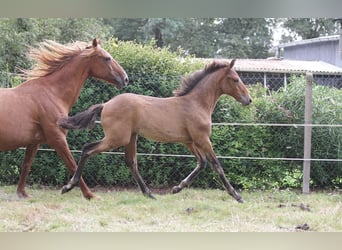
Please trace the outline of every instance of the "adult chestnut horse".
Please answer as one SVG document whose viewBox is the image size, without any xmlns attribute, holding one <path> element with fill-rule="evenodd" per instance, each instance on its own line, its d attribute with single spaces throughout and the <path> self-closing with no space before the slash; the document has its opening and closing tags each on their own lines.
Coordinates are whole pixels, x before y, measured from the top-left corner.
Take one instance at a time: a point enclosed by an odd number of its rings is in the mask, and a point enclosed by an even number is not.
<svg viewBox="0 0 342 250">
<path fill-rule="evenodd" d="M 29 55 L 36 62 L 36 66 L 31 70 L 26 72 L 27 81 L 14 88 L 6 89 L 0 89 L 0 151 L 14 150 L 20 147 L 26 147 L 25 157 L 21 167 L 21 173 L 17 190 L 18 197 L 29 197 L 25 190 L 26 180 L 36 153 L 40 144 L 45 143 L 54 148 L 72 174 L 76 170 L 77 165 L 69 149 L 66 139 L 66 131 L 57 125 L 58 119 L 66 116 L 80 95 L 81 89 L 87 78 L 95 77 L 113 84 L 119 88 L 128 84 L 128 78 L 126 72 L 100 45 L 98 40 L 94 39 L 91 44 L 80 42 L 67 45 L 62 45 L 52 41 L 43 41 L 38 48 L 31 48 Z M 84 196 L 89 199 L 95 196 L 81 178 L 80 186 Z"/>
<path fill-rule="evenodd" d="M 251 104 L 251 98 L 247 89 L 237 73 L 233 69 L 235 59 L 230 62 L 213 61 L 203 69 L 192 74 L 183 80 L 179 89 L 174 92 L 176 96 L 167 98 L 161 98 L 132 94 L 120 94 L 104 104 L 98 104 L 72 117 L 62 118 L 59 122 L 60 126 L 67 129 L 81 129 L 93 127 L 95 119 L 97 113 L 102 111 L 101 121 L 105 136 L 101 141 L 88 144 L 84 146 L 78 168 L 68 184 L 63 187 L 62 193 L 69 191 L 78 183 L 84 166 L 88 157 L 107 150 L 125 146 L 125 160 L 141 190 L 145 196 L 153 197 L 138 171 L 136 150 L 137 150 L 137 135 L 161 142 L 175 142 L 184 143 L 196 157 L 198 164 L 194 170 L 177 186 L 173 187 L 172 192 L 176 193 L 192 183 L 194 179 L 205 166 L 208 160 L 219 176 L 227 192 L 239 202 L 243 202 L 242 198 L 229 183 L 219 162 L 213 150 L 209 137 L 211 133 L 211 116 L 219 97 L 223 94 L 228 94 L 244 105 Z"/>
</svg>

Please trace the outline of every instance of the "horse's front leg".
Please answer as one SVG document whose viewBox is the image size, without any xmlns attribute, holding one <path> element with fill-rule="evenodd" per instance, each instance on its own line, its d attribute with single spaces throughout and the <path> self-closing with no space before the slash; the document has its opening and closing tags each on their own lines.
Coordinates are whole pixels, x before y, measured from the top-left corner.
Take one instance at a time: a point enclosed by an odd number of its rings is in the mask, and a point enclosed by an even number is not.
<svg viewBox="0 0 342 250">
<path fill-rule="evenodd" d="M 30 196 L 26 193 L 25 188 L 27 177 L 31 169 L 33 160 L 37 152 L 39 145 L 40 144 L 35 144 L 33 145 L 29 145 L 26 147 L 25 156 L 23 162 L 21 166 L 21 172 L 17 189 L 17 195 L 21 198 L 26 198 Z"/>
<path fill-rule="evenodd" d="M 152 193 L 145 183 L 140 174 L 138 168 L 136 150 L 137 152 L 137 136 L 138 135 L 134 134 L 131 137 L 130 142 L 125 147 L 125 161 L 127 166 L 131 171 L 132 174 L 140 189 L 144 195 L 150 198 L 155 199 L 155 198 L 152 194 Z"/>
</svg>

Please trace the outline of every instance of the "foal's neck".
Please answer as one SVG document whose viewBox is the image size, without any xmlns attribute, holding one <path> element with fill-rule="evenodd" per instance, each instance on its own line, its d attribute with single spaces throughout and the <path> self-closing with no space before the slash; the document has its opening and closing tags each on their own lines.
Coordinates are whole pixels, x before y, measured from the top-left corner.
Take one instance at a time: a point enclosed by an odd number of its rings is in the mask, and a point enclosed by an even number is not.
<svg viewBox="0 0 342 250">
<path fill-rule="evenodd" d="M 199 82 L 195 88 L 187 95 L 192 101 L 197 102 L 197 105 L 205 110 L 211 116 L 216 106 L 217 102 L 219 98 L 222 94 L 222 92 L 218 85 L 218 83 L 216 77 L 212 74 L 207 76 Z"/>
</svg>

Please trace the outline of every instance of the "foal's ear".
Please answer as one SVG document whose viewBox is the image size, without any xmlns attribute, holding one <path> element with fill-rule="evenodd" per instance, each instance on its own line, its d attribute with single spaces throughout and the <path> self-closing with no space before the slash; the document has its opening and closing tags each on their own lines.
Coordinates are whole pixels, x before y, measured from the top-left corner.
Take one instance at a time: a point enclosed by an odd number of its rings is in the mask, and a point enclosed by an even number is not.
<svg viewBox="0 0 342 250">
<path fill-rule="evenodd" d="M 235 57 L 230 63 L 229 68 L 230 69 L 232 69 L 234 66 L 236 59 Z"/>
<path fill-rule="evenodd" d="M 92 44 L 92 45 L 94 48 L 101 44 L 101 43 L 99 39 L 94 38 Z"/>
</svg>

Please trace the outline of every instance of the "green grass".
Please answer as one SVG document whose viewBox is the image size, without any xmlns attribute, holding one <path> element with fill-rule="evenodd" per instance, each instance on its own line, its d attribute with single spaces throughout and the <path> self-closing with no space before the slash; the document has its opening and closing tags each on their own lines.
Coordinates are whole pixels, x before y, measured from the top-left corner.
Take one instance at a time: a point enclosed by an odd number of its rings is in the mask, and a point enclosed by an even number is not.
<svg viewBox="0 0 342 250">
<path fill-rule="evenodd" d="M 0 191 L 0 231 L 11 231 L 18 232 L 29 231 L 37 232 L 52 231 L 103 232 L 107 231 L 120 232 L 214 232 L 222 231 L 229 232 L 269 232 L 318 231 L 323 232 L 342 231 L 342 196 L 338 193 L 319 192 L 305 195 L 292 191 L 269 191 L 241 192 L 247 203 L 239 204 L 222 190 L 208 190 L 186 189 L 175 195 L 167 194 L 161 195 L 155 194 L 157 200 L 145 198 L 139 191 L 130 191 L 96 192 L 102 199 L 89 201 L 83 198 L 78 188 L 64 195 L 60 194 L 59 190 L 50 189 L 28 188 L 28 191 L 32 197 L 28 199 L 18 199 L 15 192 L 16 186 L 1 186 Z M 310 227 L 306 230 L 295 228 L 306 223 Z"/>
</svg>

